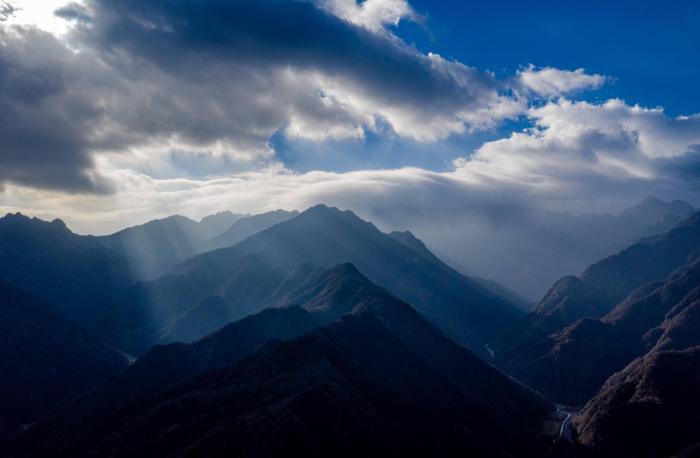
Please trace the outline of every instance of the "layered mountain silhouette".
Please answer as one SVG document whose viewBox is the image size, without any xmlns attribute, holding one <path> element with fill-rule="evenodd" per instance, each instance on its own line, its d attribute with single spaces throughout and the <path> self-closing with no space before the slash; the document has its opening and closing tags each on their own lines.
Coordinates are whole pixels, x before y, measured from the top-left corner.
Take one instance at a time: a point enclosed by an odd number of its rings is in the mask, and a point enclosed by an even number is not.
<svg viewBox="0 0 700 458">
<path fill-rule="evenodd" d="M 512 325 L 523 314 L 516 307 L 480 285 L 450 268 L 432 256 L 419 252 L 381 232 L 373 225 L 360 219 L 351 212 L 319 205 L 311 208 L 294 218 L 271 227 L 231 247 L 210 252 L 191 258 L 157 281 L 136 284 L 122 299 L 122 303 L 101 321 L 100 334 L 128 352 L 140 354 L 158 340 L 164 329 L 212 296 L 219 296 L 229 303 L 232 316 L 243 317 L 273 303 L 286 291 L 305 282 L 309 268 L 323 268 L 350 261 L 372 280 L 407 301 L 457 341 L 477 351 L 483 351 L 483 344 Z"/>
<path fill-rule="evenodd" d="M 0 445 L 5 456 L 221 456 L 310 455 L 571 456 L 693 456 L 700 447 L 700 245 L 700 213 L 677 222 L 690 206 L 649 199 L 616 217 L 649 236 L 587 267 L 580 275 L 563 277 L 526 316 L 526 301 L 496 282 L 464 276 L 445 264 L 411 231 L 385 233 L 350 212 L 319 205 L 300 213 L 274 212 L 246 217 L 225 212 L 196 221 L 177 216 L 154 221 L 105 237 L 75 235 L 59 220 L 48 222 L 14 213 L 0 219 L 0 347 Z M 560 404 L 584 406 L 569 424 L 539 392 Z M 560 429 L 560 439 L 551 447 L 552 426 Z M 483 359 L 489 359 L 515 378 L 508 377 Z M 671 223 L 674 227 L 658 236 L 654 234 Z"/>
<path fill-rule="evenodd" d="M 672 456 L 700 442 L 700 432 L 697 428 L 700 418 L 700 295 L 700 257 L 696 254 L 685 267 L 676 272 L 656 287 L 650 287 L 644 291 L 622 303 L 602 321 L 604 337 L 587 341 L 587 346 L 601 355 L 597 366 L 599 374 L 621 370 L 608 379 L 600 391 L 587 404 L 575 421 L 580 441 L 609 455 L 628 453 L 638 456 Z"/>
<path fill-rule="evenodd" d="M 7 282 L 0 281 L 0 418 L 6 432 L 13 424 L 16 429 L 19 425 L 33 422 L 67 398 L 87 391 L 101 384 L 127 367 L 128 361 L 125 355 L 101 343 L 76 326 L 65 319 L 56 311 L 36 296 L 26 292 Z"/>
<path fill-rule="evenodd" d="M 210 238 L 222 233 L 231 227 L 237 221 L 250 215 L 244 214 L 235 214 L 229 211 L 224 211 L 206 216 L 199 221 L 199 225 L 203 236 Z"/>
<path fill-rule="evenodd" d="M 528 317 L 503 338 L 492 344 L 498 364 L 508 372 L 559 402 L 571 404 L 581 404 L 593 395 L 609 375 L 623 367 L 635 357 L 644 353 L 647 344 L 641 341 L 642 335 L 660 325 L 666 312 L 679 300 L 678 281 L 694 287 L 695 263 L 666 279 L 675 270 L 682 267 L 700 247 L 700 213 L 680 224 L 665 235 L 645 240 L 591 266 L 579 277 L 568 277 L 559 281 Z"/>
<path fill-rule="evenodd" d="M 321 456 L 335 455 L 436 453 L 440 455 L 521 456 L 542 452 L 544 444 L 538 438 L 543 418 L 554 408 L 550 403 L 454 343 L 407 304 L 371 282 L 352 265 L 342 264 L 321 272 L 313 271 L 305 285 L 287 294 L 288 300 L 299 300 L 299 306 L 282 304 L 230 325 L 192 344 L 173 344 L 154 348 L 109 385 L 85 398 L 93 410 L 71 407 L 72 419 L 49 422 L 51 427 L 40 425 L 25 433 L 38 456 L 116 456 L 157 454 L 172 456 L 260 456 L 281 453 Z"/>
<path fill-rule="evenodd" d="M 62 221 L 57 219 L 49 222 L 16 213 L 0 218 L 0 278 L 36 295 L 52 306 L 67 318 L 89 328 L 95 319 L 105 310 L 112 306 L 119 292 L 131 283 L 132 279 L 125 259 L 106 248 L 96 237 L 77 235 L 70 231 Z"/>
<path fill-rule="evenodd" d="M 400 208 L 369 216 L 384 227 L 409 228 L 421 237 L 439 257 L 468 275 L 492 279 L 509 287 L 528 300 L 535 302 L 541 298 L 556 279 L 567 273 L 580 272 L 595 261 L 617 252 L 642 238 L 665 233 L 692 214 L 694 207 L 682 201 L 665 202 L 650 196 L 638 204 L 618 214 L 572 214 L 513 204 L 496 205 L 492 204 L 477 205 L 472 203 L 461 211 L 443 211 L 439 208 L 428 209 L 422 214 L 402 214 Z"/>
<path fill-rule="evenodd" d="M 251 216 L 243 217 L 236 221 L 225 230 L 197 245 L 197 252 L 201 253 L 221 248 L 229 247 L 249 237 L 278 223 L 289 220 L 298 214 L 298 212 L 290 212 L 282 210 L 278 210 Z"/>
<path fill-rule="evenodd" d="M 199 252 L 198 246 L 213 237 L 225 231 L 244 216 L 228 212 L 224 212 L 206 217 L 199 222 L 183 216 L 176 215 L 161 219 L 153 220 L 141 225 L 130 227 L 110 235 L 97 238 L 107 247 L 128 260 L 130 269 L 135 279 L 149 279 L 164 273 L 177 264 Z"/>
</svg>

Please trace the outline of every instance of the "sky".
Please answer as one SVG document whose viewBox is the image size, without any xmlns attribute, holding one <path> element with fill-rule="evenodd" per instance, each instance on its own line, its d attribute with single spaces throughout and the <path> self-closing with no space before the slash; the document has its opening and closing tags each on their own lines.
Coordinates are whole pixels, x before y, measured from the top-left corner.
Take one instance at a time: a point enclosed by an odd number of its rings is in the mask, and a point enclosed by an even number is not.
<svg viewBox="0 0 700 458">
<path fill-rule="evenodd" d="M 435 208 L 454 212 L 471 206 L 510 203 L 577 212 L 617 211 L 649 195 L 700 204 L 700 58 L 700 1 L 483 2 L 400 0 L 148 0 L 0 0 L 0 212 L 18 211 L 48 219 L 60 217 L 79 233 L 103 233 L 176 212 L 197 218 L 223 210 L 256 213 L 277 208 L 300 209 L 322 202 L 368 214 L 396 211 L 419 214 Z"/>
</svg>

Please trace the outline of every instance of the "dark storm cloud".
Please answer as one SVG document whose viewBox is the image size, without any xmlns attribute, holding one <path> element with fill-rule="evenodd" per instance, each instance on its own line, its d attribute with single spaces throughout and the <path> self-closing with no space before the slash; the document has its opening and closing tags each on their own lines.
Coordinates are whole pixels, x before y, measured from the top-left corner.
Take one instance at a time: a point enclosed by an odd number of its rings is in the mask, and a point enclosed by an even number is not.
<svg viewBox="0 0 700 458">
<path fill-rule="evenodd" d="M 73 3 L 57 10 L 55 14 L 73 23 L 75 29 L 63 40 L 39 31 L 2 29 L 0 104 L 11 119 L 0 127 L 3 152 L 1 179 L 36 187 L 83 191 L 104 191 L 92 162 L 96 152 L 118 153 L 137 149 L 169 155 L 172 150 L 229 157 L 227 172 L 253 167 L 275 159 L 267 143 L 276 132 L 316 140 L 363 137 L 365 129 L 381 129 L 388 125 L 399 135 L 422 140 L 434 140 L 468 129 L 470 112 L 476 125 L 491 117 L 502 119 L 503 115 L 488 113 L 500 101 L 497 82 L 490 75 L 434 55 L 424 55 L 391 35 L 356 26 L 307 1 L 171 1 L 95 0 L 83 6 Z"/>
<path fill-rule="evenodd" d="M 700 191 L 700 145 L 693 145 L 690 151 L 682 155 L 675 157 L 660 159 L 657 165 L 661 175 L 672 183 L 676 181 L 680 180 L 696 191 Z"/>
<path fill-rule="evenodd" d="M 408 105 L 420 104 L 423 109 L 443 110 L 447 108 L 464 107 L 478 103 L 484 91 L 497 88 L 491 77 L 472 69 L 467 70 L 472 88 L 458 86 L 453 78 L 430 67 L 430 61 L 415 50 L 393 39 L 356 27 L 318 8 L 310 2 L 264 0 L 248 1 L 164 1 L 105 0 L 96 3 L 96 15 L 90 35 L 106 49 L 121 50 L 155 63 L 167 71 L 188 78 L 199 78 L 215 62 L 226 62 L 236 65 L 250 65 L 263 70 L 287 66 L 299 69 L 316 70 L 346 79 L 352 84 L 359 84 L 374 96 Z"/>
<path fill-rule="evenodd" d="M 93 121 L 102 115 L 84 88 L 74 88 L 75 79 L 80 77 L 82 63 L 53 38 L 45 33 L 28 30 L 18 37 L 0 34 L 0 111 L 2 118 L 0 125 L 0 183 L 9 181 L 25 185 L 76 192 L 103 192 L 107 190 L 91 172 L 93 165 L 90 152 L 90 141 L 87 134 L 93 127 Z"/>
</svg>

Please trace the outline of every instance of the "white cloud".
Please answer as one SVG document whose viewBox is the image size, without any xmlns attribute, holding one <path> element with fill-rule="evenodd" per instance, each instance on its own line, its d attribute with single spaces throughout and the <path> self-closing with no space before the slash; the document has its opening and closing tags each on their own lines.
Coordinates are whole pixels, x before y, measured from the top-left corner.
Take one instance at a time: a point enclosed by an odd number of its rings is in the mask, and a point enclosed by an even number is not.
<svg viewBox="0 0 700 458">
<path fill-rule="evenodd" d="M 81 1 L 69 0 L 5 0 L 0 3 L 0 10 L 4 6 L 12 9 L 12 14 L 7 14 L 6 22 L 10 24 L 24 26 L 35 26 L 42 30 L 58 35 L 65 34 L 70 28 L 70 23 L 62 18 L 55 15 L 54 12 L 60 8 L 66 6 L 71 3 L 78 4 L 82 3 Z"/>
<path fill-rule="evenodd" d="M 394 26 L 398 25 L 401 20 L 416 20 L 418 16 L 406 0 L 365 0 L 358 3 L 356 0 L 320 0 L 319 4 L 333 14 L 357 26 L 363 27 L 373 32 L 385 32 L 387 25 Z"/>
<path fill-rule="evenodd" d="M 650 109 L 628 105 L 617 98 L 598 104 L 561 99 L 529 110 L 528 116 L 535 126 L 520 132 L 512 133 L 509 137 L 486 143 L 476 151 L 473 156 L 455 161 L 456 172 L 475 181 L 491 183 L 495 182 L 515 184 L 539 195 L 555 192 L 562 198 L 568 196 L 580 199 L 596 199 L 613 189 L 617 192 L 626 186 L 632 194 L 642 186 L 658 185 L 668 178 L 667 171 L 663 166 L 666 160 L 695 156 L 700 140 L 700 116 L 670 118 L 659 108 Z"/>
<path fill-rule="evenodd" d="M 582 67 L 573 71 L 563 70 L 551 67 L 539 68 L 539 69 L 532 65 L 518 72 L 517 79 L 521 87 L 528 91 L 543 97 L 549 97 L 566 95 L 590 89 L 596 89 L 602 86 L 606 81 L 606 77 L 598 74 L 587 74 Z"/>
<path fill-rule="evenodd" d="M 343 173 L 317 171 L 298 173 L 285 169 L 282 164 L 272 163 L 260 169 L 241 172 L 218 178 L 199 179 L 171 177 L 155 178 L 132 167 L 117 167 L 107 158 L 100 166 L 117 191 L 114 195 L 98 196 L 65 195 L 8 186 L 0 204 L 7 210 L 22 208 L 43 217 L 64 216 L 74 228 L 89 232 L 103 232 L 176 212 L 196 217 L 227 209 L 254 213 L 277 208 L 302 209 L 319 202 L 353 209 L 374 220 L 391 219 L 395 214 L 419 215 L 426 211 L 456 214 L 471 208 L 502 202 L 523 202 L 553 208 L 590 208 L 613 210 L 634 202 L 650 194 L 696 200 L 700 197 L 700 115 L 670 118 L 661 110 L 628 105 L 617 99 L 598 104 L 561 99 L 528 111 L 534 127 L 485 144 L 471 156 L 455 161 L 454 171 L 436 172 L 415 168 L 358 171 Z"/>
</svg>

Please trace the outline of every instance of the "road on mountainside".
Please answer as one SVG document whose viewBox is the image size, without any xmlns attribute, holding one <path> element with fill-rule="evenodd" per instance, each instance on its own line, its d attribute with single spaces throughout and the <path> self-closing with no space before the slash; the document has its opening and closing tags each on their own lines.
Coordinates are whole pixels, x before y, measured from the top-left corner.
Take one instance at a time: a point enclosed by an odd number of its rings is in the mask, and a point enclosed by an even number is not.
<svg viewBox="0 0 700 458">
<path fill-rule="evenodd" d="M 557 411 L 565 416 L 561 423 L 559 430 L 559 439 L 569 442 L 573 442 L 573 428 L 571 422 L 572 418 L 579 412 L 567 406 L 557 405 Z"/>
</svg>

